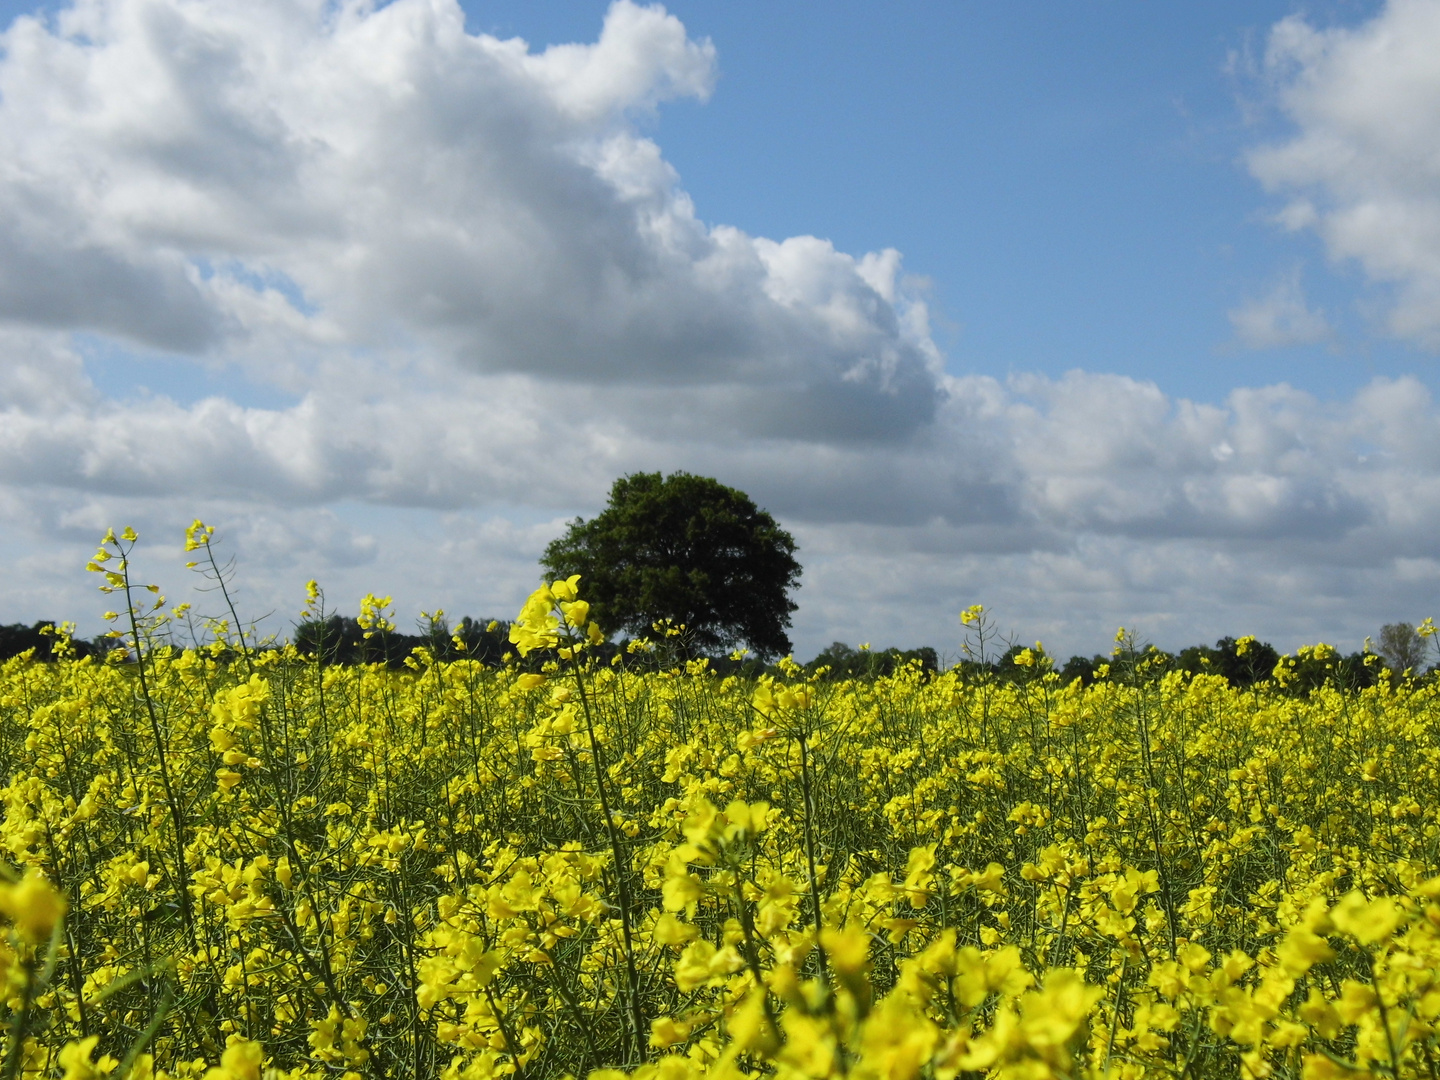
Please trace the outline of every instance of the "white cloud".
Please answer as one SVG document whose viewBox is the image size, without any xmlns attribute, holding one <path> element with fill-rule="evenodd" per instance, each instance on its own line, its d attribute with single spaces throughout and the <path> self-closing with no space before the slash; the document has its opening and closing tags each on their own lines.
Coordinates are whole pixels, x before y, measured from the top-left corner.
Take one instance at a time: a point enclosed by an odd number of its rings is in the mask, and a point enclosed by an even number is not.
<svg viewBox="0 0 1440 1080">
<path fill-rule="evenodd" d="M 5 35 L 0 90 L 0 284 L 0 316 L 33 326 L 82 327 L 181 352 L 225 353 L 267 333 L 299 344 L 414 351 L 482 371 L 516 371 L 570 382 L 726 386 L 737 415 L 755 423 L 775 394 L 808 402 L 816 434 L 846 439 L 852 411 L 869 417 L 861 432 L 891 437 L 928 420 L 935 406 L 938 359 L 919 303 L 904 295 L 894 253 L 858 260 L 811 236 L 775 242 L 702 224 L 654 142 L 637 134 L 628 118 L 673 97 L 708 95 L 714 72 L 714 47 L 688 40 L 682 24 L 661 10 L 616 0 L 597 43 L 530 51 L 524 42 L 466 34 L 459 6 L 446 0 L 399 0 L 384 7 L 285 0 L 241 5 L 170 0 L 88 0 L 60 17 L 57 33 L 34 19 L 19 19 Z"/>
<path fill-rule="evenodd" d="M 1250 300 L 1227 313 L 1239 344 L 1250 349 L 1273 349 L 1322 343 L 1333 339 L 1334 331 L 1324 311 L 1308 306 L 1301 282 L 1300 273 L 1297 269 L 1276 281 L 1265 295 Z"/>
<path fill-rule="evenodd" d="M 81 567 L 104 527 L 132 523 L 142 531 L 144 571 L 177 592 L 178 539 L 193 515 L 213 521 L 236 551 L 246 611 L 292 612 L 312 574 L 347 608 L 366 591 L 395 594 L 405 616 L 436 605 L 481 616 L 513 612 L 536 575 L 535 558 L 571 515 L 596 511 L 617 474 L 686 468 L 746 489 L 798 533 L 807 569 L 795 635 L 803 653 L 836 638 L 953 643 L 955 610 L 977 599 L 1060 650 L 1100 647 L 1119 621 L 1177 643 L 1228 632 L 1363 638 L 1431 577 L 1440 507 L 1440 412 L 1417 382 L 1379 380 L 1348 401 L 1326 404 L 1286 386 L 1236 390 L 1219 406 L 1174 400 L 1152 384 L 1098 373 L 1000 379 L 944 375 L 922 298 L 908 292 L 897 251 L 852 256 L 813 236 L 773 240 L 701 222 L 672 169 L 632 120 L 676 96 L 709 94 L 715 53 L 659 9 L 615 3 L 598 43 L 545 49 L 465 33 L 459 8 L 445 0 L 399 0 L 383 8 L 305 0 L 85 0 L 51 25 L 21 19 L 5 35 L 0 70 L 0 530 L 11 556 L 0 621 L 101 610 Z M 122 349 L 136 366 L 157 349 L 214 381 L 210 394 L 114 393 L 105 368 Z M 284 390 L 268 399 L 227 388 L 225 372 Z M 1261 329 L 1294 333 L 1305 320 L 1283 309 Z"/>
<path fill-rule="evenodd" d="M 1289 199 L 1278 219 L 1289 228 L 1315 230 L 1335 260 L 1356 260 L 1370 278 L 1396 290 L 1387 318 L 1392 333 L 1433 348 L 1440 347 L 1440 151 L 1440 64 L 1440 4 L 1432 0 L 1390 0 L 1376 17 L 1355 28 L 1317 29 L 1297 14 L 1280 22 L 1271 30 L 1265 66 L 1275 85 L 1278 104 L 1298 130 L 1289 139 L 1253 150 L 1248 159 L 1251 172 L 1269 188 Z"/>
</svg>

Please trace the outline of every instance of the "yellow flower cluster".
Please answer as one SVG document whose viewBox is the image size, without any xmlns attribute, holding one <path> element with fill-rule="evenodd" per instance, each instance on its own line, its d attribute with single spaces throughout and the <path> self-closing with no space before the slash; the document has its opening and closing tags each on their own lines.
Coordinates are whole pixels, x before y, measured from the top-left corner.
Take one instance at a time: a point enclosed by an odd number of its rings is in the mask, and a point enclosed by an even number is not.
<svg viewBox="0 0 1440 1080">
<path fill-rule="evenodd" d="M 0 1071 L 11 1078 L 374 1079 L 662 1080 L 1133 1077 L 1433 1077 L 1440 1069 L 1440 749 L 1435 744 L 1436 690 L 1419 681 L 1298 697 L 1272 684 L 1236 691 L 1218 677 L 1175 674 L 1067 685 L 1034 654 L 1022 680 L 911 670 L 864 682 L 811 681 L 793 664 L 760 681 L 718 676 L 701 662 L 667 670 L 592 661 L 597 633 L 574 578 L 537 591 L 511 631 L 520 658 L 500 669 L 418 653 L 408 669 L 326 667 L 290 648 L 172 647 L 156 636 L 102 661 L 13 659 L 0 670 Z M 368 625 L 388 626 L 388 599 L 366 598 Z"/>
</svg>

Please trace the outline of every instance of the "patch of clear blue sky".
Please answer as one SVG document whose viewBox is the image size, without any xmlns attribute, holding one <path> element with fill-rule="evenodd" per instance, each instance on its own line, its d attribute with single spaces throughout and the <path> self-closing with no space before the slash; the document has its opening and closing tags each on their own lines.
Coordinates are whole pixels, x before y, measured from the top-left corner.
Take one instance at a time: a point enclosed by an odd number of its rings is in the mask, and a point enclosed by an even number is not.
<svg viewBox="0 0 1440 1080">
<path fill-rule="evenodd" d="M 829 0 L 712 3 L 707 0 L 673 0 L 667 6 L 695 37 L 710 37 L 718 49 L 720 80 L 708 104 L 674 103 L 663 108 L 652 132 L 706 219 L 776 238 L 810 232 L 854 253 L 891 246 L 903 251 L 907 271 L 930 279 L 939 339 L 955 373 L 1063 372 L 1076 367 L 1156 380 L 1167 393 L 1216 402 L 1234 387 L 1287 381 L 1325 398 L 1344 395 L 1378 375 L 1412 373 L 1435 384 L 1435 358 L 1385 339 L 1356 309 L 1373 294 L 1354 267 L 1328 265 L 1317 240 L 1284 233 L 1265 219 L 1279 204 L 1244 171 L 1243 151 L 1286 130 L 1275 115 L 1241 107 L 1261 100 L 1263 87 L 1243 72 L 1247 55 L 1258 62 L 1270 26 L 1298 9 L 1290 0 L 1218 0 L 1201 4 L 1032 0 L 1008 3 Z M 1312 305 L 1322 306 L 1340 329 L 1340 344 L 1258 351 L 1236 348 L 1226 312 L 1269 288 L 1298 265 Z M 595 38 L 605 6 L 584 0 L 465 1 L 471 30 L 524 37 L 533 45 Z M 1305 15 L 1319 25 L 1355 25 L 1376 13 L 1378 1 L 1306 4 Z"/>
<path fill-rule="evenodd" d="M 852 253 L 896 246 L 909 272 L 929 279 L 938 338 L 955 373 L 1107 371 L 1156 381 L 1167 393 L 1216 403 L 1235 387 L 1287 382 L 1325 398 L 1344 396 L 1378 375 L 1412 374 L 1440 386 L 1435 357 L 1387 339 L 1359 310 L 1379 297 L 1353 266 L 1328 264 L 1316 239 L 1284 233 L 1265 219 L 1279 204 L 1247 174 L 1240 159 L 1247 148 L 1286 132 L 1275 115 L 1241 108 L 1240 96 L 1259 101 L 1263 89 L 1249 77 L 1227 73 L 1232 55 L 1257 57 L 1271 25 L 1299 8 L 1290 0 L 1223 0 L 1161 5 L 1140 0 L 1020 0 L 1004 4 L 907 0 L 673 0 L 667 6 L 696 38 L 710 37 L 718 49 L 720 81 L 709 103 L 669 103 L 646 127 L 678 170 L 703 219 L 769 237 L 815 234 Z M 1262 294 L 1298 266 L 1308 295 L 1340 329 L 1340 344 L 1253 351 L 1234 347 L 1226 311 Z M 607 4 L 602 0 L 463 0 L 471 31 L 523 37 L 533 46 L 596 39 Z M 1379 0 L 1322 0 L 1304 6 L 1306 17 L 1319 25 L 1355 25 L 1379 10 Z M 0 25 L 36 6 L 23 0 L 0 0 Z"/>
<path fill-rule="evenodd" d="M 300 399 L 299 395 L 249 378 L 241 367 L 212 361 L 198 361 L 185 357 L 143 350 L 99 335 L 81 332 L 75 335 L 74 345 L 84 362 L 87 376 L 99 392 L 116 401 L 132 401 L 163 396 L 185 407 L 216 396 L 251 408 L 282 409 L 293 407 Z"/>
</svg>

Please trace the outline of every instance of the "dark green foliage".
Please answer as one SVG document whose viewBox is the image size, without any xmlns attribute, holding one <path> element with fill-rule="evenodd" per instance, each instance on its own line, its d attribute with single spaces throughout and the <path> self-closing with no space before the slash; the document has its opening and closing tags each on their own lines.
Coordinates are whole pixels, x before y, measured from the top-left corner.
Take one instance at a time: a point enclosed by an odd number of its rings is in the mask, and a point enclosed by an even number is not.
<svg viewBox="0 0 1440 1080">
<path fill-rule="evenodd" d="M 303 654 L 315 656 L 324 664 L 351 664 L 384 663 L 393 667 L 401 667 L 416 647 L 425 647 L 439 660 L 475 659 L 490 665 L 499 665 L 511 648 L 508 643 L 508 623 L 496 623 L 492 631 L 485 624 L 465 616 L 453 632 L 443 620 L 434 621 L 419 634 L 404 634 L 396 632 L 375 632 L 367 639 L 356 618 L 334 615 L 323 621 L 313 620 L 300 623 L 296 628 L 293 642 Z M 462 640 L 458 647 L 453 638 L 457 636 Z"/>
<path fill-rule="evenodd" d="M 1108 658 L 1096 656 L 1089 660 L 1073 656 L 1061 671 L 1063 679 L 1081 678 L 1084 686 L 1093 682 L 1100 664 L 1110 664 L 1109 678 L 1127 681 L 1133 678 L 1157 677 L 1171 671 L 1182 671 L 1192 676 L 1203 674 L 1224 676 L 1231 686 L 1242 688 L 1273 682 L 1275 669 L 1281 658 L 1277 650 L 1267 642 L 1249 641 L 1242 654 L 1237 638 L 1224 637 L 1213 646 L 1192 646 L 1172 655 L 1152 647 Z M 1329 683 L 1348 691 L 1373 686 L 1379 673 L 1373 655 L 1357 652 L 1344 657 L 1332 652 L 1326 656 L 1298 654 L 1288 665 L 1291 676 L 1284 682 L 1284 693 L 1302 696 Z"/>
<path fill-rule="evenodd" d="M 1305 694 L 1331 682 L 1341 689 L 1352 690 L 1373 686 L 1379 677 L 1381 666 L 1375 654 L 1368 654 L 1372 660 L 1367 665 L 1365 658 L 1367 654 L 1358 652 L 1345 656 L 1334 655 L 1324 659 L 1318 659 L 1313 656 L 1298 658 L 1293 670 L 1296 676 L 1288 688 L 1292 693 Z"/>
<path fill-rule="evenodd" d="M 54 659 L 53 650 L 57 640 L 56 636 L 41 631 L 57 624 L 47 620 L 42 620 L 29 627 L 21 624 L 0 625 L 0 660 L 8 659 L 33 649 L 35 658 L 42 660 Z M 80 640 L 73 640 L 70 647 L 77 658 L 96 654 L 100 650 L 90 643 Z"/>
<path fill-rule="evenodd" d="M 1421 636 L 1412 624 L 1403 621 L 1382 626 L 1376 649 L 1389 669 L 1397 676 L 1408 670 L 1418 675 L 1424 671 L 1424 663 L 1429 652 L 1427 639 Z"/>
<path fill-rule="evenodd" d="M 1232 686 L 1243 687 L 1271 678 L 1280 654 L 1267 642 L 1250 642 L 1243 655 L 1239 654 L 1237 638 L 1226 637 L 1217 641 L 1214 647 L 1193 646 L 1181 651 L 1175 658 L 1176 667 L 1194 674 L 1216 674 L 1225 676 Z"/>
<path fill-rule="evenodd" d="M 911 650 L 901 650 L 894 647 L 879 651 L 855 649 L 842 642 L 834 642 L 806 665 L 806 669 L 813 672 L 823 667 L 827 669 L 826 677 L 832 679 L 888 677 L 908 664 L 917 666 L 926 673 L 935 673 L 939 666 L 937 652 L 929 646 Z"/>
<path fill-rule="evenodd" d="M 743 644 L 761 656 L 784 655 L 792 649 L 785 631 L 797 606 L 788 595 L 798 584 L 801 571 L 793 538 L 743 493 L 706 477 L 680 473 L 640 473 L 620 478 L 613 485 L 607 507 L 591 521 L 576 517 L 565 534 L 548 545 L 541 562 L 548 576 L 558 579 L 581 574 L 581 596 L 591 603 L 591 616 L 607 634 L 651 635 L 653 624 L 662 621 L 687 628 L 682 640 L 690 655 L 713 653 Z"/>
<path fill-rule="evenodd" d="M 1097 654 L 1088 659 L 1082 656 L 1076 655 L 1069 658 L 1059 672 L 1061 682 L 1068 685 L 1076 679 L 1080 679 L 1083 686 L 1088 686 L 1096 681 L 1096 672 L 1101 666 L 1110 663 L 1106 657 Z"/>
</svg>

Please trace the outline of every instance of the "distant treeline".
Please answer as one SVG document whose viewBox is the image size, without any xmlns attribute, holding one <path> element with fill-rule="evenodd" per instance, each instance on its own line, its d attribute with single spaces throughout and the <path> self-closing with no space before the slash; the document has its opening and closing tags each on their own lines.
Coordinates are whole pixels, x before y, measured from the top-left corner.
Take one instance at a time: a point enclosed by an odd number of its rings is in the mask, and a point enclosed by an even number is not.
<svg viewBox="0 0 1440 1080">
<path fill-rule="evenodd" d="M 1078 677 L 1086 686 L 1094 681 L 1103 664 L 1113 668 L 1148 661 L 1149 669 L 1160 673 L 1175 670 L 1196 674 L 1223 675 L 1232 686 L 1243 687 L 1271 678 L 1281 654 L 1267 642 L 1249 641 L 1243 651 L 1239 648 L 1239 641 L 1231 636 L 1217 640 L 1214 646 L 1195 645 L 1173 654 L 1151 648 L 1142 649 L 1128 656 L 1072 656 L 1059 670 L 1062 681 L 1069 682 Z M 1347 675 L 1353 665 L 1365 670 L 1362 653 L 1340 661 L 1345 666 Z"/>
<path fill-rule="evenodd" d="M 58 639 L 54 634 L 45 632 L 57 624 L 47 620 L 42 620 L 30 626 L 20 624 L 0 625 L 0 660 L 8 659 L 33 649 L 38 659 L 49 660 L 54 658 L 54 648 Z M 81 657 L 94 655 L 105 652 L 109 646 L 75 638 L 70 646 L 74 656 Z"/>
<path fill-rule="evenodd" d="M 928 674 L 939 670 L 939 658 L 935 649 L 927 647 L 910 650 L 901 650 L 892 647 L 882 650 L 856 649 L 842 642 L 834 642 L 805 666 L 810 673 L 825 669 L 825 678 L 842 679 L 889 676 L 909 664 Z"/>
<path fill-rule="evenodd" d="M 302 653 L 326 665 L 384 664 L 398 669 L 421 647 L 440 660 L 474 659 L 489 665 L 500 665 L 515 648 L 508 641 L 509 623 L 495 620 L 476 620 L 466 616 L 453 629 L 445 620 L 433 620 L 424 632 L 411 634 L 394 631 L 374 631 L 368 634 L 355 617 L 335 615 L 322 620 L 309 620 L 297 624 L 290 640 Z M 44 619 L 29 627 L 22 624 L 0 625 L 0 662 L 33 649 L 36 660 L 54 660 L 55 634 L 45 632 L 56 623 Z M 101 634 L 92 641 L 74 638 L 69 646 L 76 657 L 107 655 L 122 644 Z M 623 646 L 606 643 L 598 652 L 606 661 Z M 544 658 L 538 654 L 522 667 L 539 667 Z M 216 655 L 223 658 L 227 651 L 221 648 Z"/>
<path fill-rule="evenodd" d="M 1224 676 L 1232 686 L 1244 687 L 1272 679 L 1281 655 L 1270 643 L 1225 637 L 1210 646 L 1196 645 L 1171 654 L 1150 646 L 1110 656 L 1072 656 L 1061 666 L 1041 652 L 1015 645 L 990 662 L 963 660 L 958 666 L 972 674 L 1009 682 L 1024 682 L 1053 669 L 1065 685 L 1078 679 L 1087 687 L 1103 674 L 1110 678 L 1154 677 L 1173 671 Z M 367 634 L 355 617 L 336 616 L 299 623 L 291 640 L 302 653 L 326 665 L 384 664 L 398 669 L 421 647 L 443 662 L 466 658 L 497 666 L 515 651 L 508 641 L 509 623 L 494 620 L 480 621 L 467 616 L 452 628 L 444 620 L 433 622 L 425 633 L 408 634 L 387 630 Z M 881 678 L 908 667 L 930 675 L 940 670 L 939 656 L 933 648 L 870 650 L 835 642 L 803 667 L 828 679 Z M 1353 690 L 1375 685 L 1383 665 L 1373 653 L 1315 655 L 1302 652 L 1290 661 L 1287 688 L 1304 692 L 1331 682 Z M 33 650 L 37 660 L 53 660 L 57 636 L 45 631 L 53 624 L 43 620 L 32 625 L 0 625 L 0 661 Z M 714 657 L 705 662 L 720 674 L 756 675 L 768 669 L 757 661 Z M 117 643 L 102 636 L 90 641 L 75 638 L 69 646 L 76 657 L 104 655 Z M 607 664 L 616 654 L 629 659 L 628 642 L 603 644 L 595 654 Z M 544 659 L 536 653 L 523 666 L 537 668 Z"/>
<path fill-rule="evenodd" d="M 1246 687 L 1272 679 L 1282 656 L 1270 643 L 1247 639 L 1224 637 L 1211 646 L 1195 645 L 1171 654 L 1153 646 L 1109 656 L 1074 656 L 1056 669 L 1062 682 L 1068 683 L 1078 678 L 1087 687 L 1096 680 L 1103 669 L 1109 677 L 1126 677 L 1138 673 L 1156 676 L 1175 671 L 1224 676 L 1233 687 Z M 1333 652 L 1319 654 L 1302 651 L 1291 659 L 1285 683 L 1289 689 L 1305 692 L 1331 682 L 1348 689 L 1359 689 L 1375 685 L 1385 664 L 1373 653 L 1354 652 L 1346 656 Z M 1022 649 L 1016 645 L 995 666 L 998 675 L 1023 679 L 1025 669 L 1013 662 Z"/>
<path fill-rule="evenodd" d="M 467 657 L 498 665 L 512 648 L 508 643 L 508 623 L 480 623 L 467 617 L 452 631 L 445 623 L 433 623 L 429 634 L 406 634 L 392 631 L 373 633 L 368 637 L 356 618 L 335 615 L 323 621 L 300 622 L 291 640 L 303 653 L 317 658 L 324 664 L 357 664 L 382 663 L 399 668 L 417 647 L 425 647 L 439 659 L 452 660 Z M 32 649 L 39 660 L 53 660 L 57 636 L 47 630 L 57 624 L 43 619 L 30 627 L 22 624 L 0 625 L 0 660 L 6 660 Z M 92 641 L 73 639 L 69 647 L 76 657 L 103 655 L 117 648 L 119 642 L 102 635 Z"/>
<path fill-rule="evenodd" d="M 490 665 L 498 665 L 513 648 L 508 641 L 509 624 L 492 620 L 481 622 L 466 616 L 452 629 L 443 619 L 432 622 L 426 633 L 408 634 L 392 631 L 376 631 L 368 636 L 356 618 L 335 615 L 323 621 L 313 620 L 299 623 L 292 641 L 303 654 L 316 657 L 321 663 L 346 665 L 379 663 L 399 667 L 418 648 L 424 648 L 438 660 L 474 659 Z"/>
<path fill-rule="evenodd" d="M 1043 652 L 1015 644 L 990 661 L 963 660 L 956 666 L 973 676 L 986 676 L 1002 682 L 1024 683 L 1053 670 L 1064 685 L 1079 679 L 1087 687 L 1103 676 L 1118 681 L 1157 677 L 1173 671 L 1224 676 L 1231 685 L 1242 688 L 1273 679 L 1282 655 L 1268 642 L 1224 637 L 1211 646 L 1197 645 L 1172 653 L 1149 646 L 1121 650 L 1117 655 L 1072 656 L 1061 666 Z M 1285 687 L 1302 693 L 1331 682 L 1352 690 L 1375 685 L 1385 664 L 1375 653 L 1317 653 L 1304 651 L 1288 660 Z M 940 670 L 936 652 L 930 647 L 905 651 L 892 648 L 881 651 L 859 650 L 836 641 L 805 667 L 833 679 L 886 676 L 907 665 L 928 673 Z"/>
</svg>

